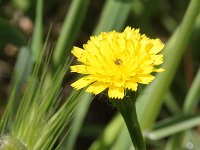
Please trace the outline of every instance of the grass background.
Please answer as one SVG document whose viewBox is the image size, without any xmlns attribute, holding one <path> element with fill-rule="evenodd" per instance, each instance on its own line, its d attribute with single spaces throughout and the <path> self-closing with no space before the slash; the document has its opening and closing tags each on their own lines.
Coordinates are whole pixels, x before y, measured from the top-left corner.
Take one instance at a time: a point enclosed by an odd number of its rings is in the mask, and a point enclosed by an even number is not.
<svg viewBox="0 0 200 150">
<path fill-rule="evenodd" d="M 200 74 L 198 73 L 200 61 L 200 47 L 199 43 L 200 35 L 200 0 L 185 1 L 179 0 L 175 1 L 171 0 L 148 0 L 144 1 L 136 0 L 108 0 L 104 1 L 100 0 L 93 1 L 85 0 L 72 0 L 74 1 L 52 0 L 47 1 L 39 0 L 35 1 L 31 0 L 11 0 L 9 1 L 1 0 L 0 15 L 0 103 L 1 107 L 0 111 L 2 116 L 11 93 L 10 90 L 16 80 L 19 81 L 19 88 L 17 88 L 19 95 L 23 95 L 26 88 L 26 80 L 29 78 L 34 67 L 41 58 L 43 48 L 47 51 L 52 51 L 52 58 L 49 63 L 49 67 L 46 80 L 47 84 L 51 84 L 53 76 L 59 66 L 65 64 L 66 60 L 71 57 L 70 52 L 73 45 L 81 47 L 88 40 L 91 35 L 95 35 L 103 31 L 109 31 L 114 29 L 121 32 L 126 26 L 131 26 L 135 28 L 140 28 L 141 32 L 153 38 L 160 38 L 166 45 L 164 52 L 165 62 L 163 66 L 166 70 L 164 74 L 159 76 L 151 85 L 146 88 L 139 98 L 137 107 L 142 128 L 147 139 L 148 149 L 165 149 L 170 150 L 187 148 L 190 143 L 195 147 L 199 147 L 199 130 L 198 125 L 200 124 L 198 103 L 200 96 Z M 131 148 L 130 140 L 127 132 L 121 119 L 116 113 L 116 109 L 108 102 L 105 93 L 95 96 L 87 94 L 82 96 L 80 104 L 77 104 L 78 109 L 72 122 L 72 128 L 63 143 L 60 149 L 127 149 Z M 68 96 L 72 91 L 70 84 L 76 79 L 76 75 L 68 72 L 62 84 L 62 99 Z M 61 100 L 60 107 L 65 102 Z M 178 132 L 185 131 L 184 135 Z M 44 56 L 49 55 L 45 51 Z"/>
</svg>

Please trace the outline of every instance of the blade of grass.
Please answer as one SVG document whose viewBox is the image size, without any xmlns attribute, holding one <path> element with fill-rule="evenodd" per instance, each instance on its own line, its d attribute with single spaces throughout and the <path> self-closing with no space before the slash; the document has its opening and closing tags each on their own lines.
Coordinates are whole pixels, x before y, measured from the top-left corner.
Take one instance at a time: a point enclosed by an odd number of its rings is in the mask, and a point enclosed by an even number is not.
<svg viewBox="0 0 200 150">
<path fill-rule="evenodd" d="M 19 52 L 15 66 L 14 71 L 12 78 L 12 85 L 13 85 L 17 82 L 18 82 L 18 86 L 17 89 L 19 89 L 19 87 L 20 87 L 25 83 L 27 78 L 30 74 L 33 66 L 32 65 L 33 61 L 31 53 L 29 48 L 26 47 L 22 47 Z"/>
<path fill-rule="evenodd" d="M 199 100 L 200 94 L 199 95 L 200 91 L 200 68 L 199 70 L 186 96 L 186 98 L 184 102 L 183 109 L 183 113 L 186 114 L 192 114 L 195 109 L 197 106 Z M 185 132 L 175 135 L 172 139 L 170 139 L 166 149 L 171 150 L 172 150 L 176 147 L 180 147 L 183 145 L 181 145 L 183 142 L 183 138 L 184 140 L 186 135 Z"/>
<path fill-rule="evenodd" d="M 82 126 L 83 121 L 87 112 L 89 105 L 91 101 L 91 95 L 87 93 L 84 93 L 84 94 L 80 96 L 81 101 L 78 105 L 77 107 L 79 108 L 75 114 L 75 116 L 73 122 L 72 121 L 73 127 L 70 133 L 69 132 L 69 136 L 66 140 L 66 142 L 63 142 L 63 144 L 61 148 L 59 149 L 62 150 L 72 150 L 74 149 L 74 145 L 77 138 L 79 132 Z"/>
<path fill-rule="evenodd" d="M 154 82 L 149 86 L 147 88 L 141 98 L 141 102 L 143 99 L 143 102 L 139 103 L 138 108 L 139 120 L 141 121 L 141 125 L 142 129 L 146 129 L 151 128 L 151 127 L 157 116 L 161 107 L 163 101 L 163 97 L 165 93 L 168 89 L 173 78 L 176 70 L 188 41 L 191 34 L 197 17 L 200 9 L 200 1 L 198 0 L 193 0 L 195 1 L 190 1 L 190 3 L 187 10 L 182 22 L 179 27 L 170 39 L 165 48 L 165 62 L 163 68 L 167 69 L 166 70 L 166 71 L 158 76 Z"/>
<path fill-rule="evenodd" d="M 194 130 L 189 130 L 191 131 L 188 131 L 185 133 L 185 137 L 183 141 L 183 148 L 190 149 L 194 148 L 192 149 L 198 149 L 200 146 L 200 141 L 199 143 L 200 139 L 199 133 Z"/>
<path fill-rule="evenodd" d="M 55 49 L 53 55 L 53 63 L 55 70 L 59 65 L 64 63 L 66 59 L 69 55 L 73 44 L 79 32 L 86 14 L 90 0 L 73 0 L 68 13 L 64 21 L 60 35 L 56 44 Z"/>
<path fill-rule="evenodd" d="M 78 102 L 80 101 L 79 96 L 81 95 L 81 91 L 75 91 L 77 92 L 73 92 L 72 94 L 61 108 L 53 115 L 45 126 L 45 127 L 43 128 L 47 130 L 41 135 L 41 139 L 38 141 L 36 145 L 34 145 L 34 149 L 52 149 L 55 143 L 59 136 L 66 126 L 70 121 L 72 117 L 74 112 L 77 107 Z M 71 128 L 67 128 L 68 130 Z M 66 130 L 65 132 L 67 132 Z M 53 135 L 55 136 L 52 136 Z"/>
<path fill-rule="evenodd" d="M 171 137 L 170 138 L 167 142 L 166 147 L 165 145 L 165 150 L 176 150 L 181 149 L 182 145 L 182 140 L 184 133 L 182 132 L 180 133 L 178 133 Z"/>
<path fill-rule="evenodd" d="M 183 111 L 186 113 L 192 113 L 198 105 L 197 105 L 199 101 L 200 95 L 200 69 L 199 69 L 197 74 L 189 90 L 185 100 L 184 102 Z"/>
<path fill-rule="evenodd" d="M 165 150 L 172 150 L 189 149 L 198 149 L 200 146 L 200 142 L 199 144 L 200 139 L 199 134 L 195 131 L 197 130 L 187 130 L 189 131 L 179 133 L 174 136 L 170 138 L 165 148 Z"/>
<path fill-rule="evenodd" d="M 22 47 L 18 55 L 13 75 L 12 74 L 11 88 L 14 87 L 16 88 L 15 93 L 16 91 L 15 99 L 13 99 L 13 105 L 11 107 L 13 108 L 10 111 L 11 114 L 10 119 L 10 124 L 12 124 L 12 122 L 16 113 L 16 111 L 19 105 L 20 101 L 20 97 L 22 97 L 22 88 L 25 84 L 27 80 L 31 73 L 33 65 L 33 61 L 31 53 L 29 48 L 25 47 Z"/>
<path fill-rule="evenodd" d="M 168 92 L 165 96 L 165 102 L 164 100 L 165 104 L 172 114 L 180 114 L 181 113 L 181 109 L 180 108 L 176 102 L 176 100 L 174 96 L 173 96 L 171 92 Z"/>
<path fill-rule="evenodd" d="M 121 116 L 119 115 L 117 115 L 117 116 L 113 118 L 113 120 L 108 124 L 110 125 L 107 125 L 103 133 L 104 134 L 101 134 L 100 138 L 99 138 L 90 146 L 89 150 L 105 150 L 110 149 L 110 148 L 112 144 L 117 138 L 120 133 L 121 132 L 117 132 L 122 129 L 124 122 L 123 124 L 123 120 Z"/>
<path fill-rule="evenodd" d="M 7 105 L 8 107 L 5 112 L 6 116 L 3 118 L 8 118 L 9 115 L 8 123 L 7 124 L 5 120 L 6 125 L 5 126 L 14 124 L 12 123 L 14 118 L 22 96 L 22 88 L 25 84 L 27 79 L 31 72 L 32 68 L 32 59 L 30 51 L 27 47 L 22 47 L 18 55 L 15 67 L 14 66 L 14 71 L 12 76 L 11 85 L 10 92 L 11 90 L 11 96 L 9 97 L 9 101 Z"/>
<path fill-rule="evenodd" d="M 168 121 L 161 121 L 160 123 L 158 122 L 156 127 L 151 131 L 147 133 L 146 137 L 150 139 L 151 140 L 158 140 L 166 137 L 177 133 L 194 127 L 200 124 L 200 115 L 198 114 L 194 114 L 196 115 L 192 115 L 184 116 L 182 115 L 178 117 L 173 117 L 166 120 Z"/>
<path fill-rule="evenodd" d="M 178 148 L 180 149 L 183 145 L 182 146 L 183 142 L 184 138 L 185 140 L 185 136 L 187 136 L 186 132 L 181 132 L 183 133 L 178 133 L 178 134 L 170 138 L 168 144 L 167 142 L 166 150 L 175 150 L 173 149 Z M 194 98 L 196 97 L 192 97 L 196 95 L 191 94 L 194 92 L 190 90 L 192 89 L 189 89 L 189 91 L 186 97 L 187 100 L 184 101 L 183 109 L 183 113 L 189 114 L 187 113 L 192 113 L 192 111 L 196 108 L 194 107 L 196 106 L 191 106 L 198 101 L 198 100 Z M 194 47 L 198 42 L 199 38 L 200 20 L 200 13 L 197 17 L 194 27 L 191 39 L 190 39 L 192 48 L 195 49 Z M 192 86 L 194 87 L 195 83 L 194 81 Z M 195 90 L 197 90 L 196 88 L 198 87 L 196 87 Z M 191 109 L 188 108 L 190 107 Z M 191 108 L 193 107 L 193 109 Z"/>
<path fill-rule="evenodd" d="M 128 131 L 126 127 L 124 126 L 123 126 L 120 133 L 115 141 L 116 142 L 112 145 L 114 146 L 111 146 L 110 150 L 117 150 L 117 149 L 121 150 L 125 150 L 129 149 L 130 145 L 132 145 L 132 143 L 129 137 L 125 135 L 129 134 L 128 133 Z"/>
<path fill-rule="evenodd" d="M 33 35 L 32 39 L 31 48 L 34 60 L 34 61 L 38 60 L 39 56 L 40 54 L 41 56 L 42 48 L 42 38 L 43 28 L 42 30 L 43 26 L 42 24 L 43 6 L 43 0 L 37 0 L 36 11 L 35 23 Z"/>
<path fill-rule="evenodd" d="M 144 92 L 141 96 L 137 107 L 138 111 L 139 118 L 141 125 L 142 129 L 150 129 L 158 114 L 163 102 L 163 97 L 164 95 L 168 90 L 174 76 L 183 54 L 185 48 L 188 42 L 193 29 L 196 18 L 198 15 L 200 8 L 200 0 L 192 0 L 189 5 L 183 20 L 175 34 L 165 47 L 164 59 L 165 59 L 163 66 L 164 69 L 165 67 L 165 72 L 164 72 L 156 77 L 155 81 L 146 88 Z"/>
<path fill-rule="evenodd" d="M 12 105 L 14 102 L 16 98 L 16 94 L 15 89 L 16 91 L 16 84 L 12 89 L 12 90 L 9 95 L 9 100 L 7 104 L 2 117 L 1 116 L 0 125 L 0 132 L 1 134 L 5 134 L 9 132 L 12 127 L 12 124 L 10 124 L 10 119 L 11 121 L 10 116 L 12 115 L 10 115 L 13 110 L 13 105 Z"/>
<path fill-rule="evenodd" d="M 28 85 L 27 91 L 25 94 L 21 104 L 18 110 L 14 124 L 15 125 L 13 129 L 13 134 L 21 139 L 32 149 L 52 149 L 52 148 L 63 130 L 70 122 L 79 101 L 78 97 L 81 95 L 81 91 L 77 91 L 72 93 L 68 99 L 60 109 L 58 109 L 59 98 L 60 92 L 60 87 L 62 83 L 63 78 L 65 74 L 67 65 L 64 65 L 64 67 L 58 70 L 55 74 L 53 78 L 53 82 L 45 88 L 43 82 L 45 79 L 45 75 L 47 68 L 44 68 L 42 74 L 41 81 L 38 81 L 37 76 L 39 70 L 37 68 L 34 74 L 33 72 L 33 77 Z M 47 67 L 49 65 L 44 65 Z M 68 130 L 71 128 L 67 128 Z M 31 136 L 36 135 L 38 136 Z"/>
<path fill-rule="evenodd" d="M 24 93 L 24 91 L 23 91 L 26 86 L 27 79 L 29 79 L 30 78 L 33 66 L 33 61 L 32 54 L 29 48 L 25 47 L 22 47 L 19 52 L 14 70 L 14 71 L 11 82 L 11 91 L 13 94 L 11 95 L 16 95 L 9 98 L 9 102 L 8 106 L 9 110 L 8 109 L 9 115 L 9 123 L 7 124 L 13 125 L 13 120 L 15 117 L 17 109 L 19 106 Z M 42 52 L 43 54 L 45 47 L 46 49 L 46 45 L 49 38 L 49 34 L 48 32 L 47 38 L 44 44 Z M 33 73 L 36 77 L 36 73 L 40 66 L 36 65 L 39 67 L 33 67 L 35 68 L 33 72 Z M 38 62 L 36 63 L 41 62 L 42 58 L 42 54 L 37 58 Z M 7 114 L 6 112 L 5 114 Z"/>
<path fill-rule="evenodd" d="M 191 41 L 191 46 L 193 49 L 196 45 L 197 48 L 198 44 L 195 43 L 198 43 L 200 35 L 200 12 L 195 23 L 195 26 L 192 34 Z"/>
<path fill-rule="evenodd" d="M 109 31 L 113 29 L 117 30 L 121 30 L 124 25 L 127 18 L 130 13 L 131 7 L 131 0 L 107 0 L 101 14 L 100 20 L 98 24 L 95 29 L 93 34 L 95 35 L 101 33 L 99 32 L 105 31 L 103 32 Z"/>
</svg>

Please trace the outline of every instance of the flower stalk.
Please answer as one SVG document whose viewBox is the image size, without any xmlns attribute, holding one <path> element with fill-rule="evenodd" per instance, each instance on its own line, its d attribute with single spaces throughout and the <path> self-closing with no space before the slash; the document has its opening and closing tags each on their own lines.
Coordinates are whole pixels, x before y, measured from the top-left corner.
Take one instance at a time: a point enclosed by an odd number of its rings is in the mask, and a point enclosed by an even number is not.
<svg viewBox="0 0 200 150">
<path fill-rule="evenodd" d="M 118 109 L 122 116 L 125 122 L 128 129 L 129 133 L 131 137 L 132 142 L 134 146 L 135 150 L 146 150 L 146 148 L 142 134 L 138 120 L 136 110 L 136 98 L 132 99 L 133 98 L 131 95 L 130 97 L 126 97 L 122 100 L 111 100 L 112 104 Z"/>
</svg>

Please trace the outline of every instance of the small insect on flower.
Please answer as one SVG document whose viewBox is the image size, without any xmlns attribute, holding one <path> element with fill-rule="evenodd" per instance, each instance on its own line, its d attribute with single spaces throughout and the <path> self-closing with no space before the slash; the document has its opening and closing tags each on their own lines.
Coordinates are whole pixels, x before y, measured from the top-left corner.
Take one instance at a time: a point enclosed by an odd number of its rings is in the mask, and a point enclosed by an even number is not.
<svg viewBox="0 0 200 150">
<path fill-rule="evenodd" d="M 71 66 L 71 72 L 75 72 L 86 75 L 71 85 L 76 89 L 87 87 L 86 92 L 98 94 L 108 88 L 108 96 L 111 98 L 116 98 L 121 99 L 124 97 L 125 89 L 128 89 L 133 91 L 137 90 L 138 83 L 145 84 L 149 84 L 155 77 L 150 73 L 157 72 L 161 72 L 165 70 L 161 68 L 158 69 L 154 67 L 163 63 L 163 55 L 158 53 L 163 49 L 164 45 L 159 39 L 151 39 L 146 36 L 139 33 L 139 29 L 131 29 L 131 27 L 127 27 L 124 31 L 120 33 L 115 31 L 107 32 L 109 33 L 103 32 L 99 34 L 101 35 L 91 37 L 87 44 L 83 45 L 83 50 L 82 48 L 74 47 L 71 53 L 78 58 L 76 59 L 82 64 L 78 65 Z"/>
</svg>

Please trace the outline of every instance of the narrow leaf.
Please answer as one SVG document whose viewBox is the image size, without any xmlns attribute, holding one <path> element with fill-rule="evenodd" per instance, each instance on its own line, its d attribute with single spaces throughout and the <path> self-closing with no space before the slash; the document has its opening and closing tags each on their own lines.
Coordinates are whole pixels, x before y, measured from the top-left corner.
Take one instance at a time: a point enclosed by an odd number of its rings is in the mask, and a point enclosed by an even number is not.
<svg viewBox="0 0 200 150">
<path fill-rule="evenodd" d="M 161 124 L 157 126 L 151 131 L 148 133 L 147 133 L 146 137 L 152 140 L 158 140 L 166 137 L 177 133 L 194 127 L 200 124 L 200 115 L 198 114 L 193 115 L 183 116 L 171 118 L 164 122 L 161 122 Z"/>
</svg>

